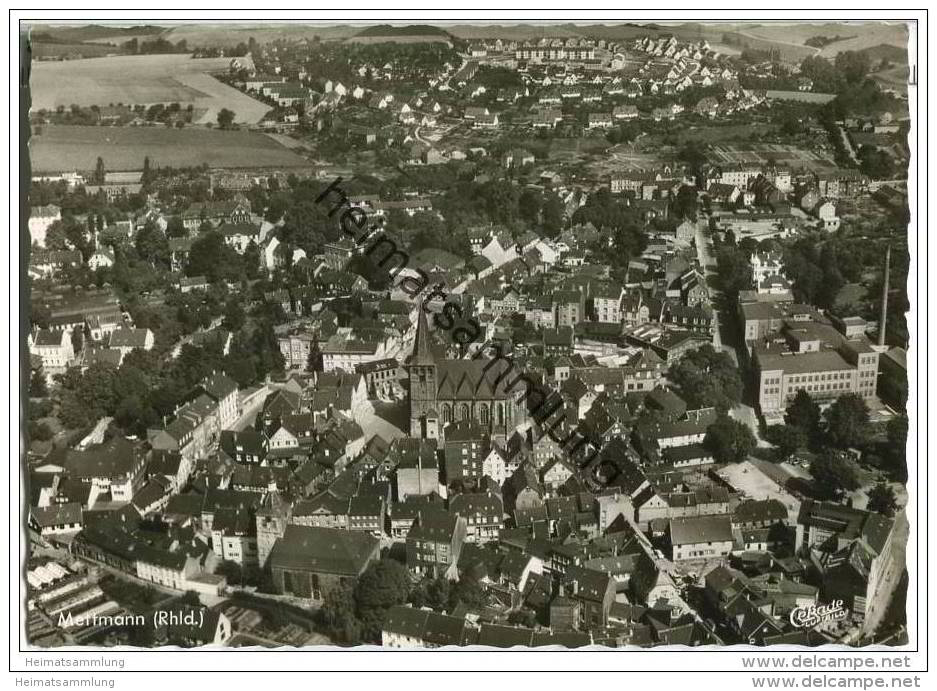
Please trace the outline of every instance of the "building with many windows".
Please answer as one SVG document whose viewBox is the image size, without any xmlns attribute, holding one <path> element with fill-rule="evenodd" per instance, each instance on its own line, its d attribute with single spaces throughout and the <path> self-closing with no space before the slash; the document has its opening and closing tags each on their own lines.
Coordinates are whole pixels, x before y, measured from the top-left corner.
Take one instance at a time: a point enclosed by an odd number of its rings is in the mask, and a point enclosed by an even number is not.
<svg viewBox="0 0 937 691">
<path fill-rule="evenodd" d="M 775 334 L 755 343 L 752 354 L 758 394 L 758 402 L 763 414 L 769 415 L 783 411 L 799 390 L 805 390 L 817 402 L 831 401 L 846 393 L 855 393 L 867 400 L 874 397 L 876 389 L 879 354 L 864 336 L 846 338 L 831 325 L 815 321 L 784 320 L 783 325 Z"/>
</svg>

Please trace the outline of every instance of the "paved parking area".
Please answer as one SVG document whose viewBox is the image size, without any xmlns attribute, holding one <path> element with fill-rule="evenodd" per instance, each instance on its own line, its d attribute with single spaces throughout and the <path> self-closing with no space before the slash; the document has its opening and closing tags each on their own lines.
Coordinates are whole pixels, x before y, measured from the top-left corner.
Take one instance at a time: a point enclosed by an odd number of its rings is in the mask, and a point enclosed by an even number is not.
<svg viewBox="0 0 937 691">
<path fill-rule="evenodd" d="M 801 501 L 778 483 L 777 479 L 771 477 L 751 461 L 745 461 L 738 464 L 730 464 L 718 470 L 718 475 L 732 487 L 746 498 L 759 500 L 770 499 L 776 499 L 785 505 L 790 513 L 795 516 L 799 513 Z"/>
</svg>

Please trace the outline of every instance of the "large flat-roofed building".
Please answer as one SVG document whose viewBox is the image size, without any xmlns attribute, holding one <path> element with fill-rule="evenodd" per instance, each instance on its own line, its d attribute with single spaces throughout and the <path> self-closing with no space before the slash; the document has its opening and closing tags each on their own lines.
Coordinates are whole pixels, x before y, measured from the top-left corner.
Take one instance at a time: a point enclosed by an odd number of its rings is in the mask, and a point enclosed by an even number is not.
<svg viewBox="0 0 937 691">
<path fill-rule="evenodd" d="M 804 390 L 819 402 L 831 401 L 845 393 L 855 393 L 868 400 L 875 396 L 879 355 L 864 336 L 847 339 L 831 325 L 816 321 L 785 320 L 778 332 L 755 343 L 752 354 L 755 371 L 759 405 L 763 414 L 768 415 L 782 411 L 799 390 Z"/>
<path fill-rule="evenodd" d="M 742 302 L 740 295 L 739 314 L 743 328 L 744 338 L 748 343 L 765 338 L 781 329 L 785 321 L 810 322 L 816 314 L 816 310 L 807 305 L 771 300 L 755 300 Z"/>
</svg>

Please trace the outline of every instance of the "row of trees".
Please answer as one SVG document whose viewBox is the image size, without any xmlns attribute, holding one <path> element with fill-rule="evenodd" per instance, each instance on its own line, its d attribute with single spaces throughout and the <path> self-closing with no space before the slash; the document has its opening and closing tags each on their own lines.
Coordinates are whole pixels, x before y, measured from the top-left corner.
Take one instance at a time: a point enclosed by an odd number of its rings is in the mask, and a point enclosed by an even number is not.
<svg viewBox="0 0 937 691">
<path fill-rule="evenodd" d="M 453 583 L 444 577 L 428 578 L 413 586 L 408 568 L 395 559 L 383 558 L 368 567 L 353 586 L 342 587 L 328 592 L 320 612 L 320 620 L 327 633 L 337 642 L 349 645 L 368 643 L 380 643 L 382 626 L 387 612 L 391 607 L 409 602 L 418 607 L 428 606 L 435 610 L 450 611 L 461 602 L 469 606 L 479 606 L 484 603 L 484 591 L 478 583 L 465 578 Z"/>
<path fill-rule="evenodd" d="M 811 449 L 817 454 L 811 464 L 811 471 L 819 494 L 828 497 L 837 497 L 857 489 L 860 484 L 859 470 L 850 453 L 854 448 L 863 451 L 896 480 L 902 482 L 906 478 L 905 449 L 907 434 L 907 418 L 902 416 L 893 419 L 886 425 L 886 441 L 875 442 L 868 406 L 860 396 L 854 393 L 843 393 L 821 414 L 820 407 L 805 390 L 800 390 L 785 410 L 785 424 L 768 427 L 767 439 L 775 444 L 781 457 L 785 458 L 803 449 Z"/>
</svg>

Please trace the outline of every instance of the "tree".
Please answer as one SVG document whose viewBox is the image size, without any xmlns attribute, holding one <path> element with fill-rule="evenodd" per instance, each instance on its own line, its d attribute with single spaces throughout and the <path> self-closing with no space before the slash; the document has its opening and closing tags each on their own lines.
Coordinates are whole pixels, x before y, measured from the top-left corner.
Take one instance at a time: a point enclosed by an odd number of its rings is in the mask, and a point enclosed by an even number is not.
<svg viewBox="0 0 937 691">
<path fill-rule="evenodd" d="M 522 219 L 533 225 L 538 223 L 540 216 L 542 201 L 542 195 L 537 190 L 529 188 L 525 188 L 521 193 L 518 200 L 518 210 Z"/>
<path fill-rule="evenodd" d="M 825 412 L 826 430 L 828 440 L 833 446 L 842 449 L 865 446 L 869 438 L 869 410 L 864 400 L 857 394 L 849 392 L 841 395 Z"/>
<path fill-rule="evenodd" d="M 167 237 L 181 237 L 186 236 L 188 232 L 181 217 L 179 216 L 171 216 L 167 222 L 166 233 Z"/>
<path fill-rule="evenodd" d="M 868 53 L 855 51 L 843 51 L 836 54 L 835 67 L 841 74 L 845 81 L 851 84 L 856 84 L 862 82 L 868 74 L 870 67 L 870 59 Z"/>
<path fill-rule="evenodd" d="M 361 624 L 361 634 L 367 640 L 375 641 L 380 639 L 381 630 L 387 610 L 391 607 L 406 603 L 410 592 L 410 577 L 407 568 L 398 561 L 391 559 L 382 559 L 371 564 L 359 578 L 354 590 L 354 595 L 357 617 Z"/>
<path fill-rule="evenodd" d="M 786 424 L 784 425 L 774 425 L 767 428 L 765 438 L 777 447 L 780 458 L 785 459 L 806 445 L 807 441 L 807 436 L 801 428 L 791 425 Z"/>
<path fill-rule="evenodd" d="M 909 425 L 908 416 L 902 415 L 893 418 L 886 424 L 886 434 L 889 445 L 894 446 L 900 446 L 903 450 L 906 445 Z"/>
<path fill-rule="evenodd" d="M 748 426 L 725 415 L 721 415 L 713 424 L 709 426 L 703 443 L 705 447 L 713 453 L 714 460 L 719 463 L 737 463 L 746 459 L 755 447 L 756 439 Z"/>
<path fill-rule="evenodd" d="M 875 179 L 883 180 L 893 178 L 895 171 L 894 159 L 887 152 L 879 150 L 877 147 L 869 145 L 862 145 L 857 152 L 860 170 L 869 177 Z"/>
<path fill-rule="evenodd" d="M 471 609 L 481 607 L 486 603 L 487 599 L 485 588 L 476 581 L 470 578 L 463 576 L 451 590 L 450 597 L 450 611 L 456 608 L 460 603 Z"/>
<path fill-rule="evenodd" d="M 807 437 L 808 441 L 815 437 L 819 428 L 821 413 L 818 405 L 806 390 L 802 389 L 796 393 L 794 398 L 787 407 L 785 414 L 785 421 L 787 425 L 798 429 Z"/>
<path fill-rule="evenodd" d="M 253 357 L 250 354 L 236 353 L 231 352 L 225 359 L 224 368 L 225 373 L 237 382 L 240 388 L 245 388 L 254 383 L 257 379 L 257 372 Z"/>
<path fill-rule="evenodd" d="M 75 393 L 69 391 L 62 395 L 61 402 L 58 413 L 58 419 L 67 429 L 80 429 L 88 426 L 91 422 L 91 417 L 90 412 L 86 405 L 81 401 Z"/>
<path fill-rule="evenodd" d="M 359 616 L 363 616 L 378 610 L 383 611 L 395 605 L 406 603 L 410 589 L 410 577 L 406 566 L 395 560 L 385 558 L 371 563 L 358 580 L 354 592 L 357 609 Z"/>
<path fill-rule="evenodd" d="M 226 577 L 228 583 L 234 585 L 241 585 L 243 582 L 243 573 L 241 565 L 236 562 L 229 560 L 224 560 L 215 568 L 215 573 Z"/>
<path fill-rule="evenodd" d="M 221 129 L 228 129 L 233 125 L 235 114 L 231 109 L 223 108 L 217 113 L 217 120 L 218 124 Z"/>
<path fill-rule="evenodd" d="M 682 148 L 678 155 L 681 160 L 686 161 L 688 165 L 696 177 L 699 177 L 701 168 L 708 160 L 705 152 L 702 146 L 696 140 L 691 140 Z"/>
<path fill-rule="evenodd" d="M 102 184 L 105 182 L 106 174 L 105 166 L 103 160 L 103 158 L 99 156 L 97 159 L 94 177 L 96 184 Z"/>
<path fill-rule="evenodd" d="M 34 441 L 48 441 L 54 436 L 52 430 L 49 425 L 43 422 L 34 423 L 31 421 L 28 426 L 30 439 Z"/>
<path fill-rule="evenodd" d="M 73 351 L 76 354 L 80 353 L 83 347 L 84 339 L 84 332 L 80 327 L 72 330 L 70 338 Z"/>
<path fill-rule="evenodd" d="M 252 280 L 257 278 L 261 269 L 261 254 L 260 249 L 252 239 L 246 247 L 241 257 L 241 262 L 243 269 L 245 279 Z"/>
<path fill-rule="evenodd" d="M 828 449 L 815 457 L 810 466 L 810 472 L 814 480 L 814 486 L 818 489 L 821 496 L 828 498 L 838 497 L 844 493 L 856 490 L 860 486 L 858 473 L 854 463 L 843 453 L 830 449 Z"/>
<path fill-rule="evenodd" d="M 733 300 L 737 297 L 739 292 L 751 286 L 752 279 L 751 266 L 748 256 L 735 245 L 735 238 L 730 229 L 726 234 L 725 243 L 716 251 L 717 275 L 719 286 L 729 299 Z"/>
<path fill-rule="evenodd" d="M 546 194 L 542 208 L 543 230 L 547 237 L 552 238 L 556 238 L 562 230 L 564 221 L 564 206 L 560 198 L 554 193 L 551 192 Z"/>
<path fill-rule="evenodd" d="M 151 220 L 146 222 L 143 227 L 137 234 L 135 241 L 135 247 L 139 258 L 153 266 L 160 265 L 169 266 L 170 254 L 168 240 L 165 234 L 156 223 Z"/>
<path fill-rule="evenodd" d="M 200 607 L 201 605 L 200 599 L 198 593 L 193 590 L 186 590 L 178 599 L 179 604 L 186 605 L 193 607 Z"/>
<path fill-rule="evenodd" d="M 908 432 L 908 419 L 906 414 L 890 419 L 886 426 L 887 447 L 883 453 L 888 462 L 888 469 L 893 479 L 900 482 L 906 482 L 907 475 L 906 451 Z"/>
<path fill-rule="evenodd" d="M 186 276 L 205 276 L 208 282 L 215 283 L 223 279 L 238 279 L 240 271 L 239 267 L 240 261 L 236 251 L 225 243 L 223 236 L 217 230 L 211 230 L 201 234 L 193 243 L 189 253 L 185 269 Z"/>
<path fill-rule="evenodd" d="M 226 303 L 222 324 L 223 328 L 233 332 L 239 331 L 244 326 L 245 320 L 245 313 L 240 300 L 232 296 Z"/>
<path fill-rule="evenodd" d="M 671 205 L 673 215 L 677 218 L 686 218 L 694 221 L 697 219 L 698 205 L 698 196 L 696 186 L 683 185 L 679 189 Z"/>
<path fill-rule="evenodd" d="M 883 482 L 881 482 L 872 487 L 868 494 L 868 510 L 891 518 L 896 512 L 898 507 L 896 494 L 891 486 Z"/>
<path fill-rule="evenodd" d="M 427 585 L 425 595 L 426 605 L 437 611 L 445 610 L 448 606 L 451 596 L 451 585 L 449 580 L 444 575 L 431 580 Z"/>
<path fill-rule="evenodd" d="M 41 369 L 32 372 L 29 385 L 29 395 L 33 398 L 42 398 L 48 395 L 48 389 L 46 379 Z"/>
<path fill-rule="evenodd" d="M 668 378 L 689 408 L 695 409 L 709 407 L 715 407 L 724 413 L 741 401 L 743 387 L 739 370 L 727 353 L 715 350 L 711 345 L 707 344 L 694 351 L 688 353 L 669 370 Z"/>
<path fill-rule="evenodd" d="M 353 592 L 351 586 L 344 586 L 327 591 L 318 616 L 330 637 L 339 642 L 353 645 L 361 642 L 361 625 L 356 616 Z"/>
</svg>

